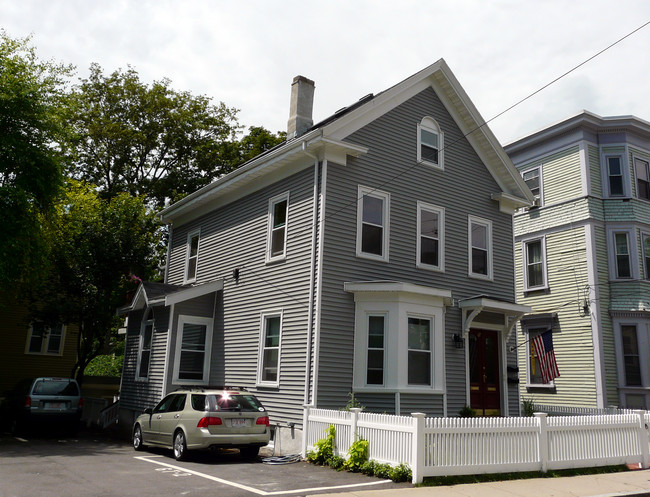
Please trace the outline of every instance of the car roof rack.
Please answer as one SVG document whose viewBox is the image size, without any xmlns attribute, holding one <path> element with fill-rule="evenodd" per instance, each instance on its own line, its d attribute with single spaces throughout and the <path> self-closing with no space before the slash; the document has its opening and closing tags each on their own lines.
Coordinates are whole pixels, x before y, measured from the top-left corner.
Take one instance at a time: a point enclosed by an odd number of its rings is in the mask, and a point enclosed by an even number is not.
<svg viewBox="0 0 650 497">
<path fill-rule="evenodd" d="M 248 392 L 248 390 L 246 387 L 230 385 L 202 385 L 198 386 L 185 386 L 177 388 L 175 391 L 184 390 L 196 391 L 200 392 L 204 392 L 208 390 L 236 390 Z"/>
</svg>

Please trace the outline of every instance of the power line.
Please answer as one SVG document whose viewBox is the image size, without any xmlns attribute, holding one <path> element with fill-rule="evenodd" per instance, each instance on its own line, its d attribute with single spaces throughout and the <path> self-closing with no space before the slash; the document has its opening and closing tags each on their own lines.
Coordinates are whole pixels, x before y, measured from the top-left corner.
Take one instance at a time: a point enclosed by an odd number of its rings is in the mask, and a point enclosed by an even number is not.
<svg viewBox="0 0 650 497">
<path fill-rule="evenodd" d="M 445 145 L 439 149 L 440 152 L 452 148 L 467 137 L 521 104 L 562 79 L 634 34 L 649 25 L 649 20 L 637 28 L 623 36 L 601 50 L 528 95 L 508 107 L 491 118 L 480 124 L 450 143 Z M 349 202 L 333 212 L 326 214 L 322 221 L 324 222 L 333 218 L 351 206 L 355 205 L 367 195 L 374 192 L 388 184 L 400 178 L 420 165 L 417 161 L 414 165 L 408 167 L 384 181 L 367 193 Z M 300 301 L 275 285 L 269 282 L 248 266 L 252 260 L 239 265 L 240 269 L 249 269 L 261 279 L 302 306 L 307 306 L 307 304 Z M 310 225 L 297 233 L 295 236 L 299 235 L 308 230 L 314 229 L 314 225 Z"/>
</svg>

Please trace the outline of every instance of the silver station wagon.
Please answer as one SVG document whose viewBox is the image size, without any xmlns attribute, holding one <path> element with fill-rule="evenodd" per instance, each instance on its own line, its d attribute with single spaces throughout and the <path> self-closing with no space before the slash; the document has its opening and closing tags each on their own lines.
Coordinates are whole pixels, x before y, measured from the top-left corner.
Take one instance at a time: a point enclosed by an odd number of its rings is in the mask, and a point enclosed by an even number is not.
<svg viewBox="0 0 650 497">
<path fill-rule="evenodd" d="M 268 413 L 258 399 L 243 388 L 231 387 L 207 387 L 203 388 L 183 388 L 167 395 L 153 409 L 149 408 L 135 420 L 133 431 L 133 448 L 140 451 L 148 445 L 171 448 L 177 460 L 185 460 L 188 450 L 215 448 L 238 448 L 244 458 L 256 458 L 260 447 L 267 445 L 270 439 L 270 425 Z"/>
</svg>

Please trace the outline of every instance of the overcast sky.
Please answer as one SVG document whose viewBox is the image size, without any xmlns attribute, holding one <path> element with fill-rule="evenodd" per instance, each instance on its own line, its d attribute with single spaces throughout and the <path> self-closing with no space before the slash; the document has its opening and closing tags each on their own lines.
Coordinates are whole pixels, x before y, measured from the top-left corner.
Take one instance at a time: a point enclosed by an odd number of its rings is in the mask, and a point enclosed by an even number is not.
<svg viewBox="0 0 650 497">
<path fill-rule="evenodd" d="M 488 119 L 650 20 L 650 0 L 505 1 L 471 0 L 438 1 L 376 0 L 283 1 L 279 0 L 204 1 L 138 0 L 0 0 L 0 26 L 13 38 L 31 35 L 40 57 L 76 65 L 79 76 L 87 76 L 90 62 L 97 62 L 108 72 L 131 65 L 147 83 L 167 76 L 175 89 L 203 94 L 240 110 L 239 119 L 244 126 L 263 126 L 273 131 L 286 130 L 291 80 L 299 73 L 315 81 L 314 122 L 370 93 L 381 92 L 443 57 L 484 118 Z M 650 25 L 490 124 L 493 131 L 504 144 L 585 109 L 603 116 L 633 114 L 650 122 Z"/>
</svg>

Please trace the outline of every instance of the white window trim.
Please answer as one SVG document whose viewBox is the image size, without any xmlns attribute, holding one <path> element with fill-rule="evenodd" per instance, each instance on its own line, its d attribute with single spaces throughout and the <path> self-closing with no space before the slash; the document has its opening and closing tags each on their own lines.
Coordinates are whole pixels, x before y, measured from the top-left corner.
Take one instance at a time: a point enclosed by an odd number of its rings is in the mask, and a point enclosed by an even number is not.
<svg viewBox="0 0 650 497">
<path fill-rule="evenodd" d="M 522 180 L 524 178 L 524 174 L 528 173 L 536 169 L 538 170 L 539 182 L 539 195 L 534 197 L 537 199 L 537 206 L 544 206 L 543 176 L 543 168 L 541 164 L 538 165 L 534 166 L 521 171 Z"/>
<path fill-rule="evenodd" d="M 647 202 L 650 200 L 640 196 L 639 194 L 638 181 L 636 164 L 637 160 L 644 162 L 648 165 L 648 169 L 650 169 L 650 159 L 642 157 L 643 156 L 633 155 L 632 160 L 633 167 L 634 183 L 634 187 L 637 199 Z M 650 180 L 650 175 L 649 178 Z"/>
<path fill-rule="evenodd" d="M 630 175 L 628 162 L 624 153 L 604 153 L 602 156 L 602 169 L 604 181 L 603 182 L 604 198 L 609 198 L 618 199 L 631 197 L 630 188 Z M 609 171 L 609 158 L 613 158 L 615 157 L 619 158 L 621 163 L 621 171 L 623 187 L 623 195 L 612 195 L 610 190 Z"/>
<path fill-rule="evenodd" d="M 617 281 L 629 281 L 639 279 L 640 274 L 639 270 L 638 243 L 636 233 L 636 228 L 627 226 L 629 227 L 611 227 L 607 229 L 608 251 L 608 260 L 610 280 Z M 628 250 L 630 262 L 630 277 L 619 278 L 618 274 L 616 252 L 616 244 L 615 235 L 621 233 L 627 233 Z"/>
<path fill-rule="evenodd" d="M 532 338 L 530 332 L 543 331 L 549 330 L 547 326 L 534 326 L 529 328 L 524 329 L 526 341 L 526 389 L 555 389 L 556 387 L 553 379 L 547 383 L 532 383 L 531 378 L 531 367 L 530 363 Z"/>
<path fill-rule="evenodd" d="M 417 204 L 417 219 L 416 262 L 416 267 L 433 271 L 441 272 L 445 272 L 445 210 L 444 208 L 418 201 Z M 421 211 L 437 212 L 439 221 L 439 235 L 438 239 L 439 265 L 437 266 L 426 264 L 421 262 Z"/>
<path fill-rule="evenodd" d="M 613 329 L 616 330 L 615 337 L 616 357 L 619 393 L 619 400 L 624 406 L 627 394 L 642 395 L 646 397 L 646 404 L 650 399 L 650 394 L 648 386 L 650 383 L 650 363 L 647 358 L 647 354 L 643 354 L 642 351 L 647 350 L 650 345 L 650 320 L 640 319 L 639 320 L 626 318 L 613 318 Z M 633 326 L 636 328 L 637 344 L 639 355 L 642 385 L 638 386 L 626 386 L 625 358 L 622 335 L 622 328 L 625 326 Z"/>
<path fill-rule="evenodd" d="M 376 393 L 390 393 L 397 392 L 408 393 L 445 394 L 444 303 L 442 298 L 409 293 L 373 291 L 355 291 L 355 332 L 354 343 L 353 388 L 354 392 Z M 432 328 L 431 335 L 431 386 L 408 385 L 408 317 L 430 319 Z M 384 385 L 367 385 L 368 319 L 370 315 L 385 315 L 384 366 Z"/>
<path fill-rule="evenodd" d="M 545 290 L 549 288 L 548 281 L 548 271 L 546 247 L 546 237 L 539 237 L 522 241 L 522 254 L 524 278 L 524 292 L 532 291 Z M 543 281 L 542 285 L 531 287 L 528 281 L 528 252 L 527 248 L 528 244 L 540 241 L 541 242 L 542 262 L 542 273 Z"/>
<path fill-rule="evenodd" d="M 645 251 L 644 242 L 646 238 L 650 239 L 650 232 L 643 231 L 640 233 L 641 239 L 641 265 L 644 276 L 646 280 L 650 280 L 650 267 L 646 268 L 645 261 Z"/>
<path fill-rule="evenodd" d="M 274 311 L 262 312 L 260 319 L 260 336 L 258 350 L 258 359 L 257 370 L 256 385 L 262 387 L 270 387 L 275 388 L 279 387 L 281 374 L 282 353 L 283 317 L 283 310 L 278 310 Z M 278 348 L 277 381 L 273 382 L 262 380 L 264 353 L 265 349 L 266 327 L 266 319 L 276 317 L 280 317 L 280 330 Z"/>
<path fill-rule="evenodd" d="M 405 337 L 406 359 L 406 384 L 409 389 L 418 388 L 426 388 L 424 389 L 432 388 L 435 384 L 435 371 L 434 367 L 435 347 L 435 342 L 434 338 L 435 334 L 435 321 L 433 316 L 429 314 L 423 314 L 406 311 L 406 321 L 407 333 Z M 409 349 L 408 344 L 408 319 L 411 318 L 430 321 L 430 347 L 428 351 L 430 359 L 429 371 L 430 379 L 430 385 L 414 384 L 410 384 L 408 381 L 408 361 L 409 353 L 411 350 L 423 352 L 423 349 Z"/>
<path fill-rule="evenodd" d="M 135 374 L 135 381 L 148 381 L 149 377 L 149 373 L 151 365 L 152 348 L 153 342 L 154 324 L 153 313 L 150 318 L 149 310 L 144 316 L 140 327 L 136 369 Z M 152 342 L 150 346 L 149 367 L 147 371 L 147 376 L 140 376 L 140 370 L 143 347 L 144 343 L 144 339 L 145 329 L 147 325 L 152 325 Z"/>
<path fill-rule="evenodd" d="M 364 379 L 363 386 L 367 388 L 383 388 L 386 384 L 387 358 L 388 323 L 388 312 L 374 311 L 370 312 L 365 312 L 365 359 L 364 363 L 365 365 L 363 379 Z M 383 368 L 382 375 L 383 379 L 382 384 L 370 384 L 367 382 L 368 366 L 369 337 L 369 321 L 370 317 L 377 317 L 378 315 L 384 318 L 384 332 L 383 355 Z"/>
<path fill-rule="evenodd" d="M 188 283 L 195 282 L 197 278 L 198 272 L 198 264 L 200 252 L 200 246 L 201 242 L 200 229 L 196 229 L 188 233 L 186 243 L 185 270 L 184 268 L 184 283 Z M 191 244 L 191 240 L 194 236 L 198 237 L 196 260 L 195 274 L 193 278 L 188 278 L 189 263 L 190 259 Z"/>
<path fill-rule="evenodd" d="M 357 229 L 356 252 L 356 256 L 362 258 L 385 262 L 389 262 L 390 215 L 390 194 L 386 192 L 380 191 L 372 188 L 359 185 L 357 199 Z M 384 222 L 382 244 L 382 256 L 362 252 L 362 237 L 363 215 L 363 196 L 381 198 L 383 202 L 383 216 Z"/>
<path fill-rule="evenodd" d="M 444 170 L 444 135 L 441 128 L 436 120 L 429 116 L 425 116 L 417 126 L 417 162 L 437 169 Z M 422 158 L 421 149 L 421 129 L 438 134 L 438 164 L 434 163 Z"/>
<path fill-rule="evenodd" d="M 470 215 L 468 217 L 468 277 L 491 281 L 493 280 L 493 244 L 492 221 Z M 487 244 L 488 256 L 487 260 L 488 268 L 488 274 L 484 275 L 479 273 L 474 273 L 472 270 L 473 265 L 472 252 L 472 224 L 477 224 L 485 226 L 487 229 Z"/>
<path fill-rule="evenodd" d="M 271 263 L 286 260 L 289 220 L 289 198 L 290 192 L 288 191 L 270 199 L 268 204 L 267 227 L 267 242 L 266 255 L 265 259 L 266 263 Z M 287 202 L 285 219 L 286 219 L 284 230 L 284 248 L 282 254 L 274 256 L 272 256 L 272 239 L 273 227 L 274 205 L 285 200 Z"/>
<path fill-rule="evenodd" d="M 201 385 L 209 383 L 209 370 L 212 348 L 213 322 L 212 318 L 187 315 L 179 315 L 178 317 L 176 345 L 175 350 L 173 372 L 173 383 L 180 385 Z M 179 379 L 180 359 L 183 329 L 185 324 L 197 324 L 206 326 L 206 333 L 205 350 L 203 370 L 203 380 L 185 380 Z"/>
<path fill-rule="evenodd" d="M 30 355 L 41 355 L 53 357 L 59 357 L 63 355 L 64 348 L 66 335 L 66 325 L 62 324 L 61 327 L 61 340 L 60 347 L 58 352 L 48 352 L 50 334 L 48 330 L 47 337 L 42 340 L 40 352 L 32 352 L 29 350 L 32 336 L 33 328 L 33 322 L 29 325 L 29 330 L 27 334 L 27 340 L 25 346 L 25 354 Z M 45 324 L 44 329 L 49 330 L 52 328 Z"/>
</svg>

